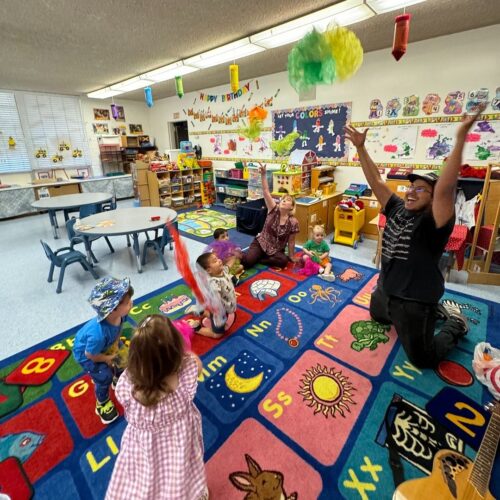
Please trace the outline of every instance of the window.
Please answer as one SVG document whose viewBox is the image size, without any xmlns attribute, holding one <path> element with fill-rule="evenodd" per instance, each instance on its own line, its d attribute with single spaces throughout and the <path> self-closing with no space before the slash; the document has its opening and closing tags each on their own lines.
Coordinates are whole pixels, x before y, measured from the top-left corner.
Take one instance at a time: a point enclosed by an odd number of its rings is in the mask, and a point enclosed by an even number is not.
<svg viewBox="0 0 500 500">
<path fill-rule="evenodd" d="M 90 162 L 88 148 L 81 114 L 79 98 L 72 96 L 63 96 L 57 95 L 17 92 L 16 96 L 25 133 L 28 151 L 30 151 L 33 169 L 62 168 L 77 168 L 89 166 Z"/>
<path fill-rule="evenodd" d="M 0 173 L 26 172 L 31 170 L 30 160 L 20 121 L 14 93 L 4 92 L 0 92 Z"/>
</svg>

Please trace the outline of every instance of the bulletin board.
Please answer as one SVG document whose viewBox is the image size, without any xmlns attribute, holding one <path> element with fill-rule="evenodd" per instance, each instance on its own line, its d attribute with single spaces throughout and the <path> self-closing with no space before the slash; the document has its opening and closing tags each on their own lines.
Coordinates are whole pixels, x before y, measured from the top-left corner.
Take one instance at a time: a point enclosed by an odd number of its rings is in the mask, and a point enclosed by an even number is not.
<svg viewBox="0 0 500 500">
<path fill-rule="evenodd" d="M 292 131 L 298 132 L 300 136 L 296 141 L 293 149 L 308 149 L 314 151 L 320 159 L 341 161 L 348 159 L 349 151 L 349 144 L 344 140 L 343 131 L 346 124 L 350 122 L 352 105 L 349 101 L 345 103 L 329 104 L 316 106 L 272 111 L 272 136 L 274 140 L 280 139 Z"/>
<path fill-rule="evenodd" d="M 458 121 L 448 122 L 437 122 L 426 121 L 425 123 L 391 124 L 379 125 L 375 123 L 359 123 L 353 124 L 363 130 L 367 125 L 369 128 L 366 141 L 366 147 L 373 160 L 378 163 L 400 163 L 436 165 L 441 165 L 443 161 L 451 152 L 454 146 L 456 130 L 459 125 Z M 470 161 L 500 161 L 500 120 L 485 118 L 474 124 L 466 138 L 463 157 L 465 162 Z M 359 161 L 355 148 L 351 148 L 349 161 Z M 397 120 L 402 123 L 407 120 Z"/>
</svg>

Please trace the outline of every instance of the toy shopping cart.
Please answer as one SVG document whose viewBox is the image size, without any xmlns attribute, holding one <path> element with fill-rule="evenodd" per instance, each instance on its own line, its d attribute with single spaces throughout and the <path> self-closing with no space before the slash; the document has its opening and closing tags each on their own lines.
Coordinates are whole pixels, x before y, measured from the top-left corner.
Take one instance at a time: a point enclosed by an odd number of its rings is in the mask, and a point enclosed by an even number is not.
<svg viewBox="0 0 500 500">
<path fill-rule="evenodd" d="M 357 210 L 353 208 L 343 209 L 337 206 L 334 213 L 334 224 L 335 228 L 334 237 L 334 243 L 339 243 L 352 246 L 355 250 L 357 248 L 358 242 L 363 240 L 363 235 L 359 232 L 365 222 L 365 209 Z"/>
</svg>

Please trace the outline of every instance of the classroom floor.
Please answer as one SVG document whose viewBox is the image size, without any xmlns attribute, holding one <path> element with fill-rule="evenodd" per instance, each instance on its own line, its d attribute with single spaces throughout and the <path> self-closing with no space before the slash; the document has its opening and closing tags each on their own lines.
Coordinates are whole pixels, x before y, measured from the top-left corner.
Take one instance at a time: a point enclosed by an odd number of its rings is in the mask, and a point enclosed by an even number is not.
<svg viewBox="0 0 500 500">
<path fill-rule="evenodd" d="M 54 250 L 69 245 L 64 227 L 60 228 L 60 239 L 54 240 L 47 213 L 22 218 L 0 221 L 0 254 L 4 263 L 2 282 L 0 289 L 0 307 L 4 327 L 1 335 L 0 360 L 60 333 L 73 326 L 88 320 L 94 315 L 86 300 L 95 282 L 90 274 L 77 265 L 67 268 L 62 294 L 56 294 L 58 269 L 55 273 L 55 282 L 47 283 L 50 264 L 41 247 L 40 239 L 45 240 Z M 155 254 L 151 252 L 141 275 L 137 272 L 134 255 L 126 243 L 126 237 L 122 236 L 111 239 L 116 252 L 112 255 L 103 238 L 93 243 L 92 248 L 99 262 L 95 267 L 100 276 L 130 277 L 136 297 L 140 297 L 178 279 L 179 275 L 173 263 L 173 253 L 166 249 L 166 259 L 169 269 L 165 271 Z M 363 265 L 373 267 L 372 260 L 376 244 L 374 240 L 365 240 L 356 250 L 340 245 L 332 245 L 332 256 Z M 465 285 L 466 273 L 453 271 L 447 288 L 498 302 L 500 287 L 481 285 Z M 186 244 L 193 261 L 205 247 L 204 243 L 185 238 Z M 133 207 L 133 200 L 118 201 L 119 208 Z M 63 224 L 62 213 L 58 223 Z"/>
</svg>

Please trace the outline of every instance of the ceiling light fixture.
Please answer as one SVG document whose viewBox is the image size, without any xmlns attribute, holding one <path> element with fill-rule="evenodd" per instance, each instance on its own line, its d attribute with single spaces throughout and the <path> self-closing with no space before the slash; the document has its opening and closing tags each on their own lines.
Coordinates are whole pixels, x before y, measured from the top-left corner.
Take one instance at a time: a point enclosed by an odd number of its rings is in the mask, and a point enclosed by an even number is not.
<svg viewBox="0 0 500 500">
<path fill-rule="evenodd" d="M 91 98 L 100 99 L 110 98 L 123 93 L 122 91 L 112 90 L 111 91 L 110 87 L 105 87 L 105 88 L 95 91 L 91 92 L 87 94 L 87 97 Z"/>
<path fill-rule="evenodd" d="M 419 3 L 421 3 L 426 0 L 366 0 L 366 4 L 377 14 L 381 14 L 400 9 Z"/>
<path fill-rule="evenodd" d="M 179 61 L 146 73 L 142 76 L 155 82 L 160 82 L 169 80 L 173 79 L 177 76 L 182 76 L 199 70 L 200 69 L 192 66 L 185 65 L 182 61 Z"/>
<path fill-rule="evenodd" d="M 127 92 L 135 90 L 146 87 L 155 83 L 153 80 L 149 79 L 142 75 L 141 75 L 118 83 L 110 86 L 111 90 L 116 90 L 122 92 Z"/>
<path fill-rule="evenodd" d="M 197 55 L 193 57 L 183 60 L 184 64 L 196 67 L 202 69 L 218 65 L 224 63 L 242 58 L 265 50 L 264 48 L 251 43 L 248 37 L 236 41 L 217 48 Z"/>
<path fill-rule="evenodd" d="M 374 15 L 373 11 L 366 6 L 363 0 L 347 0 L 326 8 L 312 13 L 289 22 L 274 27 L 270 29 L 251 36 L 250 41 L 255 44 L 268 49 L 277 47 L 291 43 L 300 39 L 314 28 L 320 31 L 324 31 L 331 22 L 344 26 L 362 21 Z"/>
</svg>

